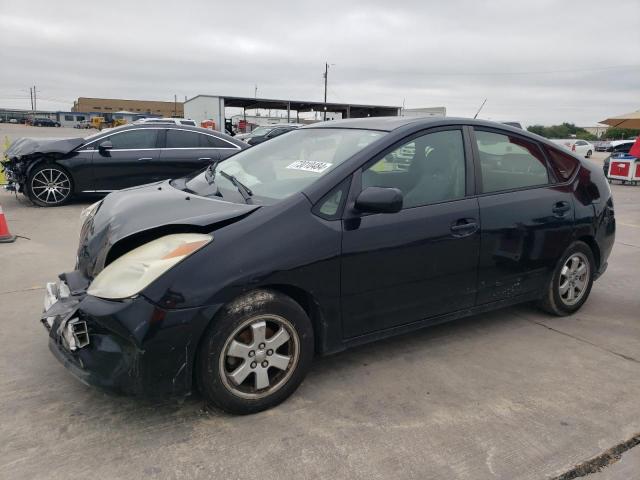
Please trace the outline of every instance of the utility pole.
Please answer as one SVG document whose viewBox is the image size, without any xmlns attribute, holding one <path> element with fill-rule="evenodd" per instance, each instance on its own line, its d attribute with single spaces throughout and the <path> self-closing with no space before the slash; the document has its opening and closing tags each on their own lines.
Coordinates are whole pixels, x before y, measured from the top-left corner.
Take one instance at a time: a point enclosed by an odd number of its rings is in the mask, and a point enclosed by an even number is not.
<svg viewBox="0 0 640 480">
<path fill-rule="evenodd" d="M 33 90 L 31 86 L 30 88 L 30 99 L 31 109 L 32 113 L 34 111 L 33 96 Z"/>
<path fill-rule="evenodd" d="M 326 121 L 327 107 L 327 90 L 328 74 L 328 70 L 329 66 L 328 62 L 325 62 L 324 83 L 324 112 L 323 121 Z"/>
<path fill-rule="evenodd" d="M 33 100 L 34 118 L 37 111 L 36 88 L 35 84 L 33 87 Z"/>
<path fill-rule="evenodd" d="M 177 94 L 174 94 L 174 117 L 177 117 Z"/>
</svg>

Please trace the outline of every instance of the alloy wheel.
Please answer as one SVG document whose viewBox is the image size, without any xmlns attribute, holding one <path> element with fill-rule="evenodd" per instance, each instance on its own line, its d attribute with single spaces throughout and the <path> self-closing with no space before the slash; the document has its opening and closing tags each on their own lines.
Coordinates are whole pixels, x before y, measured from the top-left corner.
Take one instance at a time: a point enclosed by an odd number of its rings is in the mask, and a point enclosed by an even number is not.
<svg viewBox="0 0 640 480">
<path fill-rule="evenodd" d="M 57 204 L 63 202 L 70 195 L 71 189 L 71 181 L 65 172 L 61 170 L 53 168 L 47 168 L 37 171 L 31 180 L 31 190 L 34 196 L 41 202 L 47 204 Z"/>
<path fill-rule="evenodd" d="M 234 330 L 225 343 L 220 360 L 220 375 L 225 386 L 233 394 L 245 399 L 259 399 L 272 394 L 284 385 L 296 369 L 300 352 L 300 343 L 297 332 L 291 323 L 284 318 L 276 315 L 261 315 L 247 320 Z"/>
<path fill-rule="evenodd" d="M 585 293 L 589 284 L 590 274 L 590 265 L 586 256 L 580 252 L 576 252 L 567 259 L 560 273 L 559 286 L 559 291 L 560 297 L 566 305 L 575 305 L 581 300 Z"/>
</svg>

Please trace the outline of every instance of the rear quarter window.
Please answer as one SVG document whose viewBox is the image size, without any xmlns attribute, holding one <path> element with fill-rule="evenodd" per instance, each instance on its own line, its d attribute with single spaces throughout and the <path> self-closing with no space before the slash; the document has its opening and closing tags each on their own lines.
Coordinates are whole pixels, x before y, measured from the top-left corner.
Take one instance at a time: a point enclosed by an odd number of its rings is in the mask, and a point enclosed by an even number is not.
<svg viewBox="0 0 640 480">
<path fill-rule="evenodd" d="M 563 182 L 569 179 L 577 169 L 579 165 L 579 161 L 570 155 L 553 148 L 545 146 L 546 152 L 549 158 L 551 166 L 559 181 Z"/>
<path fill-rule="evenodd" d="M 235 148 L 236 146 L 226 141 L 212 135 L 201 134 L 200 137 L 201 147 L 206 148 Z"/>
</svg>

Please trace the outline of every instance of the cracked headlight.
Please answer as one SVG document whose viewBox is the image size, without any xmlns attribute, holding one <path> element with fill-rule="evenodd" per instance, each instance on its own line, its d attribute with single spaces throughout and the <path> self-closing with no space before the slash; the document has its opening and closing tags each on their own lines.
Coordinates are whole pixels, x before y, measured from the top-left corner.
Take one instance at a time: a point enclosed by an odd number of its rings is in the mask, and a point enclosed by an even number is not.
<svg viewBox="0 0 640 480">
<path fill-rule="evenodd" d="M 172 267 L 213 240 L 212 235 L 186 233 L 184 234 L 173 234 L 161 237 L 134 249 L 115 260 L 102 270 L 90 285 L 87 293 L 94 296 L 107 299 L 122 299 L 134 296 Z"/>
<path fill-rule="evenodd" d="M 83 225 L 88 219 L 93 217 L 102 203 L 102 200 L 99 201 L 87 207 L 81 211 L 80 218 L 80 224 Z"/>
</svg>

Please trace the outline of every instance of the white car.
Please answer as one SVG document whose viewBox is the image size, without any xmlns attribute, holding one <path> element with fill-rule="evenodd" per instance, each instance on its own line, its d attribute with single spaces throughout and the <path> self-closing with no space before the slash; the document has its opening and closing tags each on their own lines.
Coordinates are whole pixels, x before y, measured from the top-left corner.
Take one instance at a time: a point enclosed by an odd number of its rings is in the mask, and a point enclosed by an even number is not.
<svg viewBox="0 0 640 480">
<path fill-rule="evenodd" d="M 144 118 L 136 121 L 133 123 L 140 124 L 145 124 L 149 123 L 158 124 L 172 124 L 192 126 L 198 126 L 194 120 L 182 118 L 166 118 Z"/>
<path fill-rule="evenodd" d="M 562 146 L 575 153 L 586 158 L 590 158 L 592 154 L 595 150 L 595 146 L 587 141 L 579 139 L 553 139 L 552 141 L 557 144 Z"/>
</svg>

